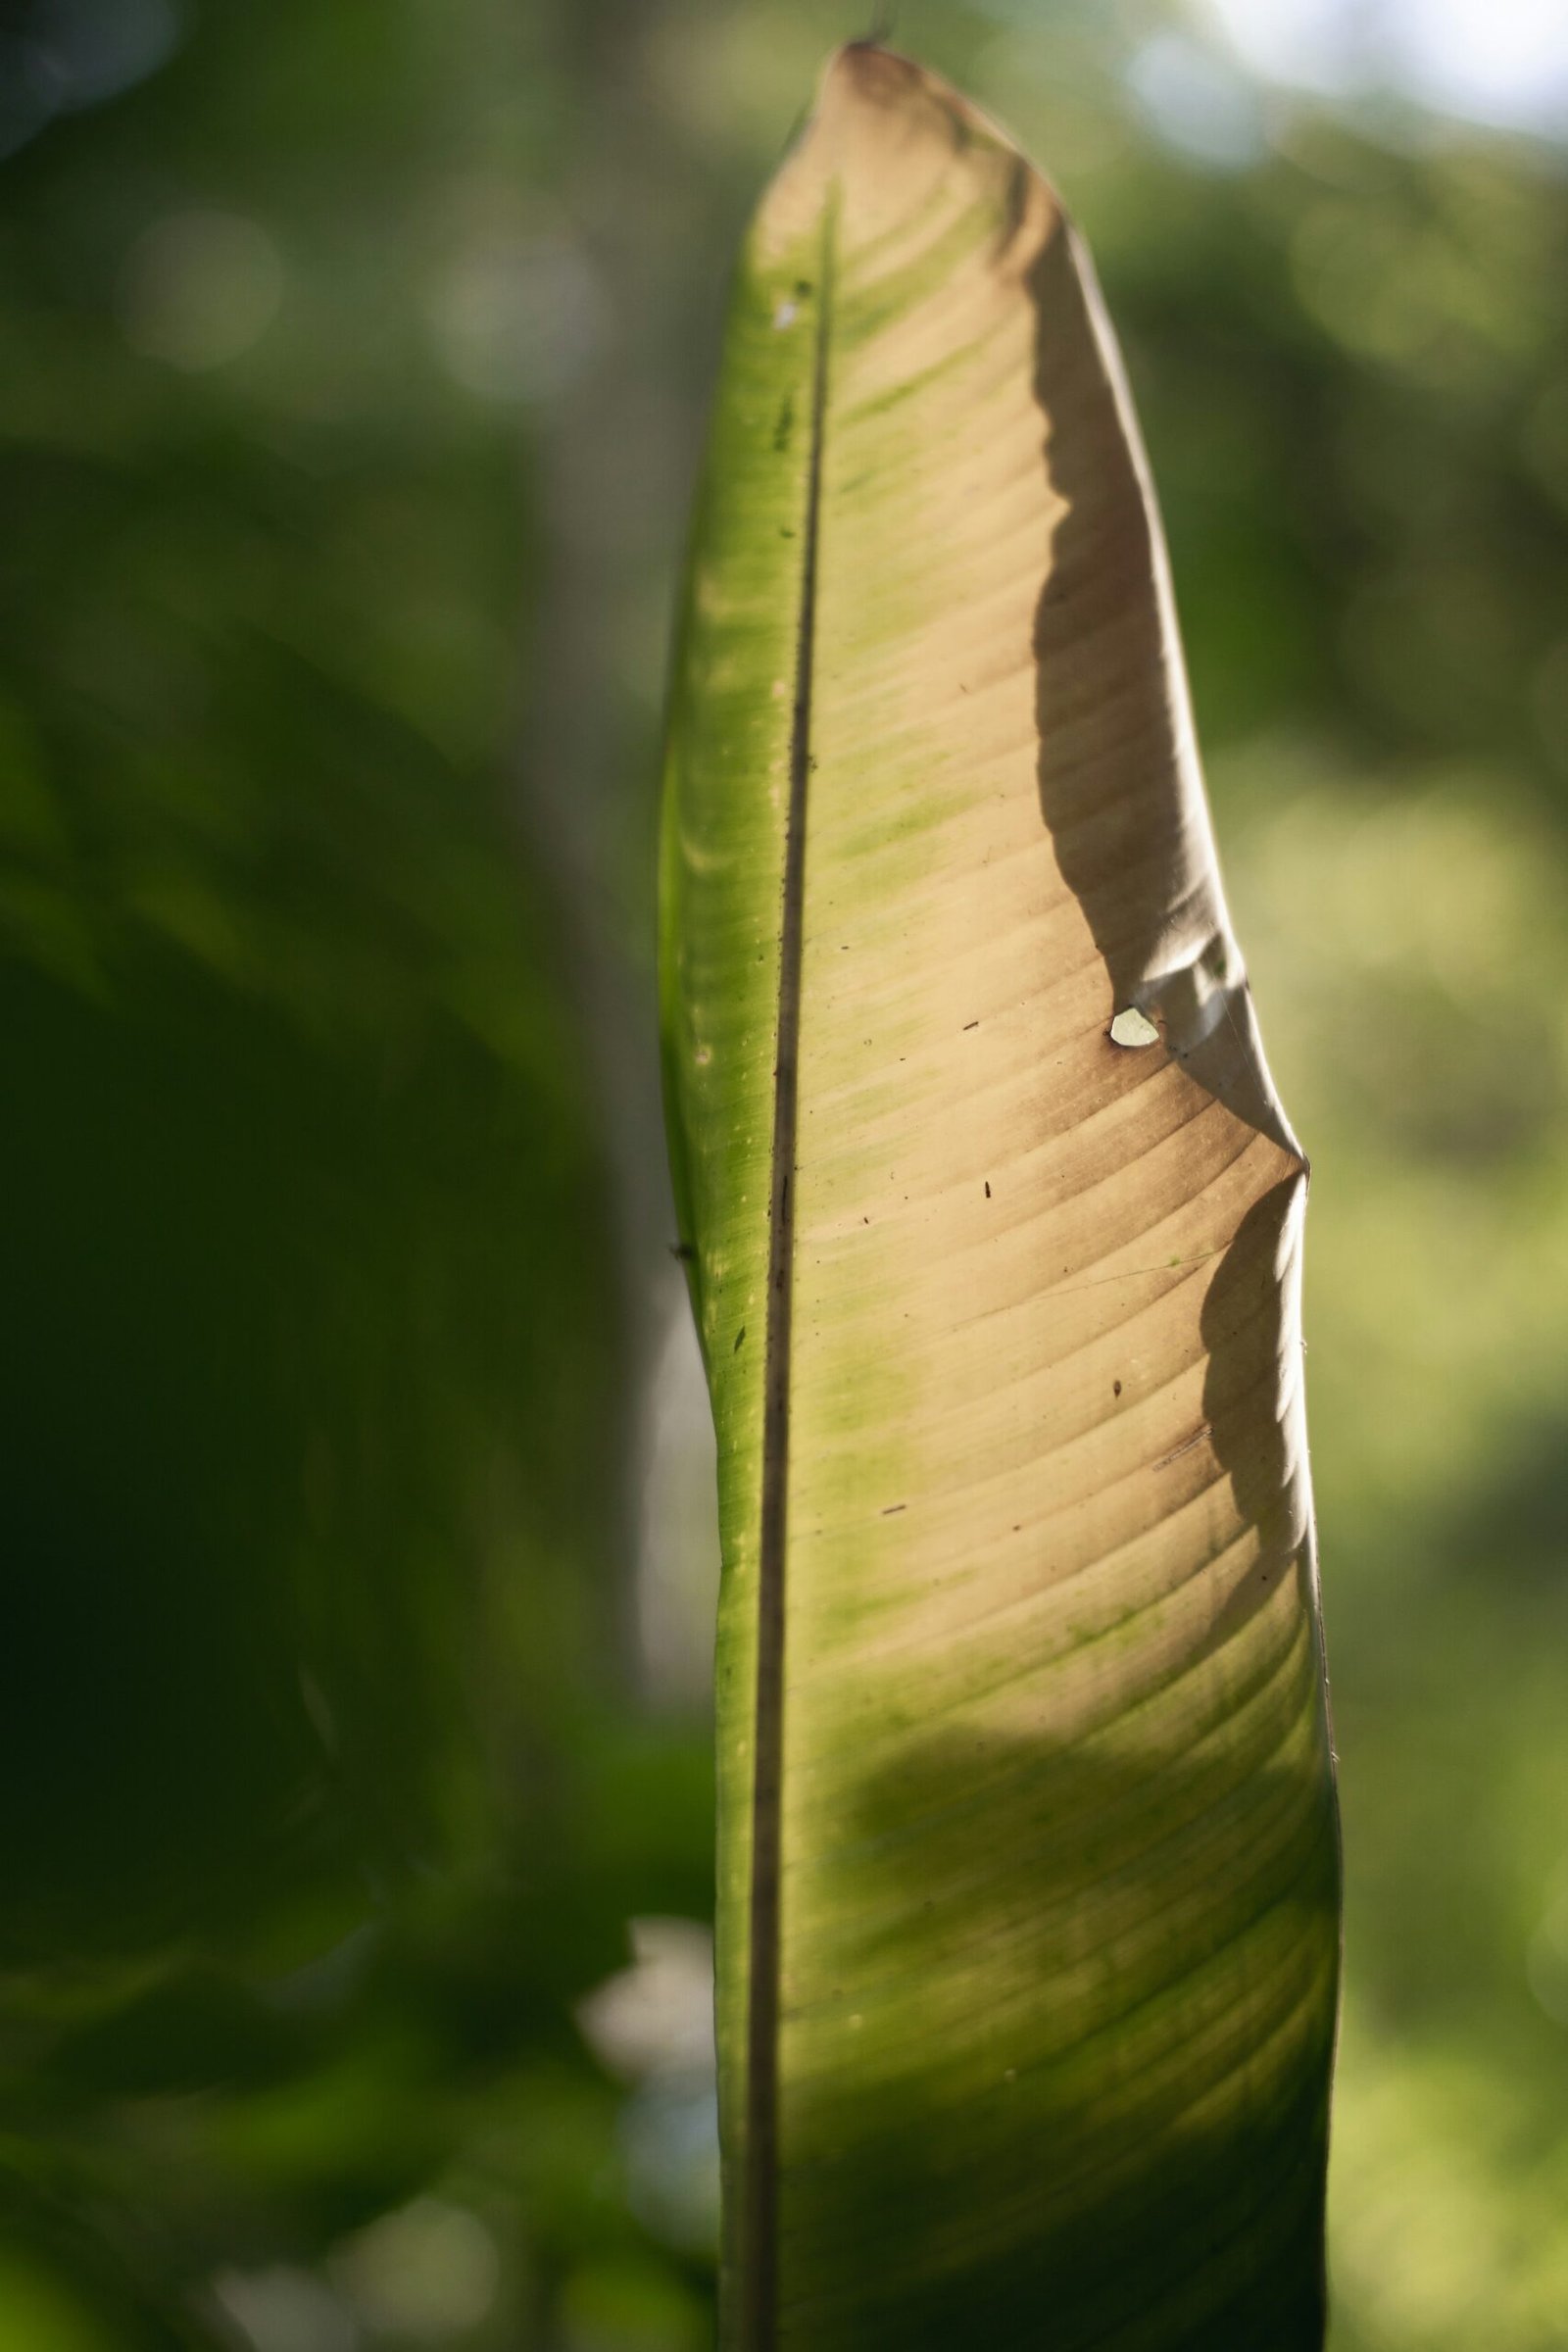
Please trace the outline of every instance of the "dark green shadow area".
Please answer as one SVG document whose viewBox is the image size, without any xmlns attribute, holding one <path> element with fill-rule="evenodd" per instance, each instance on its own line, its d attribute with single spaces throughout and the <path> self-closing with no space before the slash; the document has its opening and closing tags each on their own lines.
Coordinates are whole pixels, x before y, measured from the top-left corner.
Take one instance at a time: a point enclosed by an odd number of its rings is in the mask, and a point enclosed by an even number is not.
<svg viewBox="0 0 1568 2352">
<path fill-rule="evenodd" d="M 962 2340 L 1057 2351 L 1315 2352 L 1323 2333 L 1322 2212 L 1337 1905 L 1333 1812 L 1322 1777 L 1279 1766 L 1150 1756 L 1133 1767 L 1044 1741 L 959 1739 L 937 1733 L 863 1786 L 837 1863 L 866 1888 L 870 1916 L 903 1918 L 882 1948 L 866 1944 L 855 1996 L 874 2033 L 879 1982 L 919 2015 L 909 1954 L 925 1949 L 948 1977 L 960 1950 L 994 2001 L 1002 1950 L 1010 1999 L 965 2028 L 966 2055 L 913 2038 L 892 2055 L 879 2086 L 848 2069 L 845 2087 L 789 2085 L 785 2099 L 792 2163 L 782 2221 L 793 2293 L 782 2314 L 786 2342 L 921 2352 Z M 1218 1995 L 1209 1965 L 1257 1928 L 1268 1953 Z M 1272 2030 L 1291 2033 L 1293 2055 L 1264 2092 L 1248 2085 Z M 1182 1901 L 1206 1852 L 1213 1856 L 1211 1916 Z M 1111 1891 L 1118 1933 L 1094 1949 L 1095 1902 Z M 1237 2026 L 1242 1990 L 1263 1998 L 1258 2021 Z"/>
</svg>

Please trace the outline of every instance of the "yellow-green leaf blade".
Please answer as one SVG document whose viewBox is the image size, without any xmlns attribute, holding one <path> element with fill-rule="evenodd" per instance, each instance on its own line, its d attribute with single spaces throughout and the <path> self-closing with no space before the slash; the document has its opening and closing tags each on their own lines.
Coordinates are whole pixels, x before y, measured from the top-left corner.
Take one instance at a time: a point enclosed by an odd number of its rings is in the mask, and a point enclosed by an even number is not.
<svg viewBox="0 0 1568 2352">
<path fill-rule="evenodd" d="M 719 1645 L 720 2034 L 729 2342 L 747 2346 L 1305 2347 L 1321 2341 L 1321 2194 L 1337 1958 L 1335 1832 L 1295 1323 L 1303 1166 L 1269 1084 L 1217 881 L 1157 533 L 1115 360 L 1085 261 L 1049 188 L 951 90 L 864 46 L 842 53 L 752 232 L 730 331 L 677 683 L 664 840 L 664 1003 L 673 1130 L 719 1436 L 725 1576 Z"/>
</svg>

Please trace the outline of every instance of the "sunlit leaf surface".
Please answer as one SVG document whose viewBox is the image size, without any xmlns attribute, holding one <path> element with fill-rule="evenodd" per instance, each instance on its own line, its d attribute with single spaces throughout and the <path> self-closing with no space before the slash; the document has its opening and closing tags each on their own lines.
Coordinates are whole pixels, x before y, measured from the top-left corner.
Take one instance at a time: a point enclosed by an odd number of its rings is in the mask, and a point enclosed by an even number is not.
<svg viewBox="0 0 1568 2352">
<path fill-rule="evenodd" d="M 951 89 L 877 48 L 852 46 L 831 64 L 813 119 L 766 196 L 742 256 L 700 506 L 672 708 L 663 863 L 664 1012 L 675 1170 L 718 1430 L 725 1568 L 719 1642 L 719 2040 L 726 2177 L 726 2341 L 761 2347 L 1310 2347 L 1322 2340 L 1321 2208 L 1338 1948 L 1336 1834 L 1300 1394 L 1297 1293 L 1305 1166 L 1269 1082 L 1213 858 L 1157 527 L 1114 349 L 1086 258 L 1048 184 Z"/>
</svg>

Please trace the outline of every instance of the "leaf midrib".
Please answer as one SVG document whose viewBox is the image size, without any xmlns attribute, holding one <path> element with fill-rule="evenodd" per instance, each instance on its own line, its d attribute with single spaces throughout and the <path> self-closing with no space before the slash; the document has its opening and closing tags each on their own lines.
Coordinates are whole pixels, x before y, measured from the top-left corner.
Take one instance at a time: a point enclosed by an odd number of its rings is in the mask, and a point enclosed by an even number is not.
<svg viewBox="0 0 1568 2352">
<path fill-rule="evenodd" d="M 762 1442 L 750 1910 L 746 2154 L 742 2231 L 740 2337 L 746 2352 L 771 2352 L 776 2339 L 777 2136 L 783 1691 L 795 1204 L 807 826 L 809 778 L 823 443 L 827 403 L 835 204 L 824 211 L 815 314 L 816 320 L 782 895 L 771 1168 Z"/>
</svg>

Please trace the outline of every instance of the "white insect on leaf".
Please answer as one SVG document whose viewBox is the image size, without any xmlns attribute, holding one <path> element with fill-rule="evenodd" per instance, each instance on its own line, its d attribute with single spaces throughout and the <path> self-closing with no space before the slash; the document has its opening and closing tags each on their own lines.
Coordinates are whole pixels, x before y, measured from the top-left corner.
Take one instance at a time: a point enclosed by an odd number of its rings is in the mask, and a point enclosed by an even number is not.
<svg viewBox="0 0 1568 2352">
<path fill-rule="evenodd" d="M 1112 1042 L 1123 1048 L 1145 1048 L 1159 1042 L 1159 1031 L 1138 1007 L 1128 1006 L 1117 1012 L 1110 1025 L 1109 1035 Z"/>
</svg>

